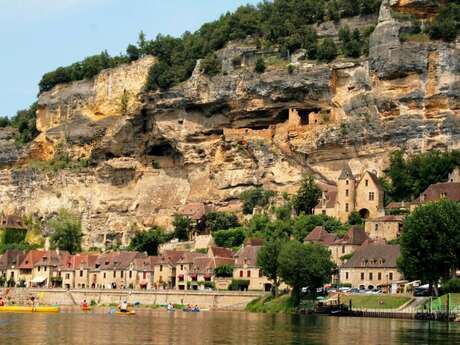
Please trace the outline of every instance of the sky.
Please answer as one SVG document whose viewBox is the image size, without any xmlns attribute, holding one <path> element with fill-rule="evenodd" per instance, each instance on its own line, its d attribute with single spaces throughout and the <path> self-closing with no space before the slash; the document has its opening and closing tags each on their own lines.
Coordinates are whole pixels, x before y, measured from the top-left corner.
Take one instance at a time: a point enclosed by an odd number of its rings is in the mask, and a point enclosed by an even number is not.
<svg viewBox="0 0 460 345">
<path fill-rule="evenodd" d="M 149 39 L 160 33 L 177 36 L 186 31 L 195 31 L 204 23 L 216 19 L 228 10 L 233 11 L 240 5 L 257 3 L 261 0 L 0 0 L 0 116 L 13 116 L 17 110 L 26 108 L 35 101 L 38 91 L 38 83 L 44 73 L 51 71 L 60 66 L 65 66 L 106 49 L 113 56 L 125 51 L 128 44 L 136 42 L 139 33 L 142 29 Z"/>
</svg>

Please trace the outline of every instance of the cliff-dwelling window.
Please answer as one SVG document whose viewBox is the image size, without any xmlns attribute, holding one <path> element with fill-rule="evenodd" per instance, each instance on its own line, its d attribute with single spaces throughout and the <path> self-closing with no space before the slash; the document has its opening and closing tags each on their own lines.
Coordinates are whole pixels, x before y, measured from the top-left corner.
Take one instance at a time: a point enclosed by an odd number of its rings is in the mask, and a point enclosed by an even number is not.
<svg viewBox="0 0 460 345">
<path fill-rule="evenodd" d="M 375 194 L 373 193 L 375 192 L 369 192 L 369 201 L 374 201 Z"/>
<path fill-rule="evenodd" d="M 276 117 L 276 122 L 279 123 L 283 123 L 289 120 L 289 113 L 290 113 L 289 109 L 282 109 L 284 110 L 280 111 Z"/>
</svg>

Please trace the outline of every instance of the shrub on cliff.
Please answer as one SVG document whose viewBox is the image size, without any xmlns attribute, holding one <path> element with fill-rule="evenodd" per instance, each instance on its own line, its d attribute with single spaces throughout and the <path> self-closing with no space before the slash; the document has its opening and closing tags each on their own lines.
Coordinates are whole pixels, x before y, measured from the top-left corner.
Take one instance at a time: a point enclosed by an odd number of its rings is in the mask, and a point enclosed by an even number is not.
<svg viewBox="0 0 460 345">
<path fill-rule="evenodd" d="M 454 41 L 460 32 L 460 4 L 451 3 L 441 8 L 441 9 L 435 18 L 433 22 L 429 27 L 429 34 L 432 39 L 442 39 L 446 41 Z"/>
<path fill-rule="evenodd" d="M 231 228 L 235 228 L 240 226 L 238 219 L 234 214 L 226 212 L 219 212 L 209 212 L 206 216 L 206 227 L 208 231 L 212 232 L 220 230 L 226 230 Z"/>
<path fill-rule="evenodd" d="M 258 73 L 260 74 L 265 72 L 266 68 L 266 66 L 265 62 L 263 58 L 258 58 L 260 59 L 257 59 L 254 70 Z"/>
<path fill-rule="evenodd" d="M 36 127 L 36 119 L 37 103 L 33 103 L 28 109 L 18 111 L 14 117 L 10 121 L 12 127 L 17 128 L 18 134 L 15 141 L 19 144 L 24 144 L 29 142 L 33 140 L 39 133 Z"/>
<path fill-rule="evenodd" d="M 180 240 L 181 241 L 186 241 L 189 239 L 189 235 L 192 230 L 192 224 L 191 219 L 182 215 L 178 214 L 174 216 L 173 224 L 174 228 L 174 237 Z"/>
<path fill-rule="evenodd" d="M 320 61 L 324 61 L 329 62 L 333 60 L 337 57 L 337 49 L 336 45 L 332 39 L 328 38 L 325 38 L 318 47 L 317 53 L 317 57 Z"/>
<path fill-rule="evenodd" d="M 256 187 L 258 188 L 253 188 L 248 190 L 244 192 L 240 195 L 240 199 L 243 203 L 243 214 L 252 214 L 255 207 L 259 206 L 260 207 L 264 207 L 268 205 L 271 199 L 275 194 L 274 192 L 266 190 L 260 187 Z"/>
<path fill-rule="evenodd" d="M 220 60 L 217 56 L 216 54 L 211 54 L 201 61 L 201 68 L 203 72 L 204 73 L 209 76 L 214 76 L 220 74 L 222 70 L 222 64 Z"/>
<path fill-rule="evenodd" d="M 233 229 L 223 230 L 217 231 L 213 233 L 214 240 L 217 246 L 231 248 L 239 247 L 244 242 L 245 238 L 245 228 L 235 228 Z"/>
<path fill-rule="evenodd" d="M 9 118 L 5 116 L 0 116 L 0 128 L 9 127 L 11 124 L 11 122 Z"/>
</svg>

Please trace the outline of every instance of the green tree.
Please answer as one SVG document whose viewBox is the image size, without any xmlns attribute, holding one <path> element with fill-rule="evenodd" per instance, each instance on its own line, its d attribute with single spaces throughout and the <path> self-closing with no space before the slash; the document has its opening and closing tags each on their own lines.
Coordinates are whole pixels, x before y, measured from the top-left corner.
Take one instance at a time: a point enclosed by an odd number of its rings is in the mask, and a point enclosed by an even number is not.
<svg viewBox="0 0 460 345">
<path fill-rule="evenodd" d="M 231 248 L 239 247 L 243 244 L 246 237 L 245 234 L 245 229 L 241 228 L 235 228 L 233 229 L 223 230 L 217 231 L 213 233 L 214 240 L 217 246 Z"/>
<path fill-rule="evenodd" d="M 321 43 L 318 48 L 317 54 L 317 58 L 321 61 L 325 61 L 329 62 L 333 60 L 337 57 L 337 49 L 336 45 L 332 39 L 328 38 L 325 38 Z"/>
<path fill-rule="evenodd" d="M 265 276 L 273 282 L 273 286 L 272 293 L 276 297 L 278 293 L 278 288 L 280 284 L 279 275 L 279 260 L 278 260 L 281 249 L 283 243 L 279 240 L 275 240 L 267 241 L 259 251 L 257 255 L 257 264 L 263 272 Z"/>
<path fill-rule="evenodd" d="M 140 231 L 136 232 L 132 238 L 128 247 L 129 250 L 141 252 L 146 252 L 149 256 L 154 256 L 158 255 L 158 246 L 166 242 L 171 239 L 171 235 L 166 233 L 162 228 L 158 227 L 154 227 L 146 231 Z"/>
<path fill-rule="evenodd" d="M 228 212 L 209 212 L 206 216 L 206 228 L 211 232 L 219 230 L 224 230 L 232 228 L 235 228 L 240 226 L 238 219 L 236 215 Z"/>
<path fill-rule="evenodd" d="M 353 211 L 349 216 L 348 220 L 348 224 L 353 225 L 359 225 L 363 224 L 363 220 L 359 212 Z"/>
<path fill-rule="evenodd" d="M 57 215 L 48 222 L 48 226 L 50 230 L 50 243 L 53 248 L 58 248 L 62 250 L 65 250 L 73 254 L 81 251 L 81 243 L 83 235 L 81 229 L 81 224 L 80 219 L 77 215 L 66 209 L 60 209 Z"/>
<path fill-rule="evenodd" d="M 0 116 L 0 128 L 2 128 L 9 127 L 11 124 L 11 122 L 9 118 L 5 116 Z"/>
<path fill-rule="evenodd" d="M 174 230 L 174 237 L 180 240 L 181 241 L 185 241 L 189 239 L 189 235 L 192 229 L 192 224 L 191 219 L 182 215 L 175 214 L 173 222 Z"/>
<path fill-rule="evenodd" d="M 131 44 L 127 47 L 126 51 L 129 61 L 134 61 L 139 59 L 141 55 L 140 49 L 136 46 Z"/>
<path fill-rule="evenodd" d="M 336 233 L 342 236 L 347 231 L 349 227 L 341 223 L 338 219 L 325 215 L 311 215 L 301 214 L 295 218 L 292 225 L 292 229 L 294 237 L 301 242 L 316 226 L 324 226 L 327 232 Z"/>
<path fill-rule="evenodd" d="M 301 290 L 304 287 L 308 287 L 310 291 L 315 292 L 317 288 L 321 287 L 330 280 L 335 268 L 335 264 L 330 259 L 330 252 L 325 246 L 314 244 L 303 244 L 297 241 L 289 241 L 282 246 L 279 256 L 279 274 L 285 283 L 292 287 L 291 297 L 295 305 L 300 304 Z"/>
<path fill-rule="evenodd" d="M 301 182 L 301 185 L 295 196 L 293 198 L 293 206 L 299 216 L 303 212 L 307 214 L 312 214 L 314 208 L 318 202 L 321 195 L 321 190 L 317 187 L 313 177 L 310 175 L 304 175 Z"/>
<path fill-rule="evenodd" d="M 429 33 L 431 38 L 436 39 L 442 39 L 446 41 L 454 41 L 459 33 L 460 31 L 460 4 L 451 3 L 442 7 L 432 23 L 429 27 Z"/>
<path fill-rule="evenodd" d="M 255 65 L 255 72 L 261 74 L 265 72 L 266 68 L 265 60 L 262 58 L 258 58 Z"/>
<path fill-rule="evenodd" d="M 430 203 L 419 207 L 405 219 L 404 226 L 404 230 L 400 238 L 401 250 L 401 256 L 399 262 L 399 266 L 407 279 L 419 279 L 430 284 L 437 294 L 437 283 L 443 277 L 446 281 L 460 264 L 460 204 L 456 202 L 448 200 L 442 200 L 435 203 Z"/>
</svg>

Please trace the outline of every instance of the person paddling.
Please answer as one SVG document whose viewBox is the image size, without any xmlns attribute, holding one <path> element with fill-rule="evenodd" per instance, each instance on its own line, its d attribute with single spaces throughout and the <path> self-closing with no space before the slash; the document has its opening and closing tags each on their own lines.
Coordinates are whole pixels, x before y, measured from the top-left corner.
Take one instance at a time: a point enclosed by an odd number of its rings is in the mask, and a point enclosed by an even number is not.
<svg viewBox="0 0 460 345">
<path fill-rule="evenodd" d="M 87 309 L 89 308 L 88 304 L 86 300 L 83 300 L 82 304 L 81 305 L 82 309 L 86 310 Z"/>
<path fill-rule="evenodd" d="M 1 296 L 0 298 L 0 307 L 4 307 L 5 306 L 5 302 Z"/>
<path fill-rule="evenodd" d="M 127 301 L 124 301 L 120 303 L 119 307 L 119 311 L 123 313 L 127 313 L 128 311 L 128 305 Z"/>
</svg>

